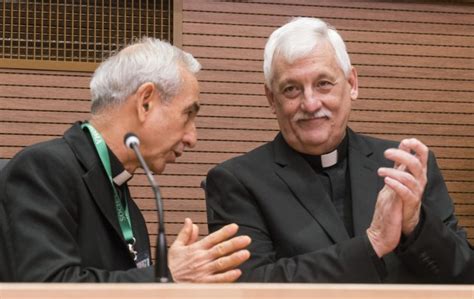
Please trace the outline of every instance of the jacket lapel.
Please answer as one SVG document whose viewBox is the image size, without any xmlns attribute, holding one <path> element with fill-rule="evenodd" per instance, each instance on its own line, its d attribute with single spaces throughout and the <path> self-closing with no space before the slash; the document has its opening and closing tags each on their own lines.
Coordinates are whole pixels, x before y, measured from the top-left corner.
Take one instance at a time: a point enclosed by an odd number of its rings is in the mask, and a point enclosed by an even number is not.
<svg viewBox="0 0 474 299">
<path fill-rule="evenodd" d="M 349 138 L 349 169 L 351 182 L 352 204 L 352 210 L 355 235 L 364 235 L 371 222 L 374 211 L 379 188 L 383 181 L 377 174 L 378 164 L 371 158 L 373 151 L 362 138 L 356 135 L 351 129 L 348 130 Z"/>
<path fill-rule="evenodd" d="M 276 165 L 276 173 L 288 186 L 301 204 L 324 229 L 333 241 L 335 243 L 346 240 L 349 238 L 345 227 L 328 195 L 324 191 L 322 184 L 310 166 L 301 155 L 288 146 L 280 133 L 275 139 L 273 143 Z"/>
<path fill-rule="evenodd" d="M 104 173 L 102 165 L 94 148 L 80 127 L 80 123 L 76 123 L 73 127 L 68 130 L 64 135 L 66 141 L 74 152 L 77 158 L 85 169 L 83 179 L 93 199 L 100 211 L 111 225 L 122 240 L 124 240 L 117 217 L 113 198 L 113 192 L 110 183 Z"/>
</svg>

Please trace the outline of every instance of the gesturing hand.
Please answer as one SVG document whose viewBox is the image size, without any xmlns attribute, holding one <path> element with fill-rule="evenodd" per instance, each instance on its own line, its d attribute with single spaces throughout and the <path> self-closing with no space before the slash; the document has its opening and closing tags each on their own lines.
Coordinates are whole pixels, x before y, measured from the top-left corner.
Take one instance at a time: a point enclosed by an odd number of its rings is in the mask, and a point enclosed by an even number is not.
<svg viewBox="0 0 474 299">
<path fill-rule="evenodd" d="M 399 243 L 401 235 L 402 217 L 403 208 L 402 201 L 398 199 L 395 192 L 389 187 L 386 184 L 383 189 L 379 192 L 372 221 L 370 226 L 367 230 L 367 235 L 372 246 L 378 257 L 382 257 L 388 253 L 394 250 Z"/>
<path fill-rule="evenodd" d="M 423 143 L 416 139 L 403 139 L 398 149 L 388 149 L 385 153 L 385 157 L 395 162 L 395 168 L 380 168 L 378 174 L 384 177 L 385 182 L 397 195 L 403 201 L 403 210 L 402 233 L 408 236 L 414 229 L 419 221 L 421 202 L 424 191 L 427 181 L 427 171 L 428 149 Z"/>
<path fill-rule="evenodd" d="M 379 168 L 378 174 L 384 178 L 385 186 L 379 193 L 371 225 L 367 230 L 367 234 L 372 245 L 378 256 L 381 257 L 391 251 L 398 245 L 401 234 L 408 235 L 414 230 L 419 221 L 422 197 L 427 181 L 427 172 L 428 148 L 417 139 L 404 139 L 400 144 L 398 149 L 389 149 L 385 151 L 385 157 L 395 162 L 394 168 Z"/>
<path fill-rule="evenodd" d="M 176 240 L 169 249 L 168 262 L 171 273 L 175 282 L 231 282 L 236 280 L 241 275 L 241 271 L 235 268 L 245 261 L 250 257 L 249 251 L 244 249 L 252 242 L 248 236 L 240 236 L 229 239 L 237 233 L 238 227 L 236 224 L 230 224 L 198 241 L 198 226 L 192 223 L 190 219 L 186 217 L 184 225 L 178 235 Z"/>
</svg>

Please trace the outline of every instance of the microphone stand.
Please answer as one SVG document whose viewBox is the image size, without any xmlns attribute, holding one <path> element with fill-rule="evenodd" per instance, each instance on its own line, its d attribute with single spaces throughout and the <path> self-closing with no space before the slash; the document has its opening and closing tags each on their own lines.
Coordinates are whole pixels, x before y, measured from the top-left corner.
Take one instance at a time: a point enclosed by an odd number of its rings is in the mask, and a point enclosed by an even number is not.
<svg viewBox="0 0 474 299">
<path fill-rule="evenodd" d="M 163 204 L 158 184 L 156 183 L 152 174 L 140 152 L 138 148 L 138 144 L 134 142 L 129 145 L 134 151 L 140 163 L 144 170 L 148 180 L 153 190 L 155 196 L 159 220 L 158 218 L 159 223 L 156 249 L 155 253 L 157 260 L 155 267 L 156 282 L 164 283 L 169 282 L 168 273 L 167 251 L 167 247 L 165 234 L 164 227 L 164 213 Z"/>
</svg>

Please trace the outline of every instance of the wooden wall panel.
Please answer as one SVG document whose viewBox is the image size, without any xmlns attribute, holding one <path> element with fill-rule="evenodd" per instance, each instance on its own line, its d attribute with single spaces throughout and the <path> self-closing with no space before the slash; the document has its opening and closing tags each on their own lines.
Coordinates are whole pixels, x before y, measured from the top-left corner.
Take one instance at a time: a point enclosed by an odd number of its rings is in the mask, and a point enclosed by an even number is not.
<svg viewBox="0 0 474 299">
<path fill-rule="evenodd" d="M 405 1 L 293 0 L 228 1 L 183 0 L 180 15 L 182 33 L 175 34 L 176 43 L 195 55 L 204 67 L 199 75 L 202 107 L 197 123 L 199 142 L 175 163 L 167 166 L 164 174 L 157 176 L 164 197 L 166 213 L 165 218 L 169 242 L 173 241 L 185 217 L 190 217 L 200 226 L 200 235 L 207 234 L 204 193 L 199 186 L 209 169 L 218 163 L 244 153 L 274 138 L 279 127 L 264 98 L 262 65 L 263 48 L 269 33 L 295 16 L 308 16 L 321 17 L 336 27 L 346 41 L 354 65 L 359 71 L 360 96 L 353 106 L 350 125 L 355 131 L 382 138 L 397 140 L 407 137 L 417 137 L 427 144 L 435 153 L 456 206 L 456 213 L 468 231 L 470 240 L 474 241 L 474 12 L 473 6 L 453 3 L 409 3 Z M 76 120 L 88 118 L 90 105 L 89 81 L 91 72 L 44 71 L 21 69 L 0 69 L 0 158 L 10 158 L 25 146 L 59 136 Z M 145 215 L 152 239 L 157 238 L 155 233 L 157 222 L 153 197 L 144 175 L 140 170 L 131 182 L 131 191 Z"/>
</svg>

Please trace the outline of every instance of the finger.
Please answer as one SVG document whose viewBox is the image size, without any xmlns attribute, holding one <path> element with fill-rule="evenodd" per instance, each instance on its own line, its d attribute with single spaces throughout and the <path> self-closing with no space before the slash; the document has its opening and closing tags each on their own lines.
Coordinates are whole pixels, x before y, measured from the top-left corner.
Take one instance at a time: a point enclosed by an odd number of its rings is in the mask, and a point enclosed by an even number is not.
<svg viewBox="0 0 474 299">
<path fill-rule="evenodd" d="M 195 224 L 193 224 L 192 227 L 192 232 L 189 240 L 187 244 L 187 245 L 192 244 L 196 242 L 199 236 L 199 227 Z"/>
<path fill-rule="evenodd" d="M 251 241 L 250 237 L 246 236 L 239 236 L 226 241 L 220 243 L 216 245 L 212 248 L 210 253 L 213 258 L 216 259 L 242 249 L 248 246 L 251 242 Z"/>
<path fill-rule="evenodd" d="M 418 179 L 423 177 L 425 172 L 420 160 L 412 154 L 400 149 L 387 149 L 384 154 L 386 158 L 393 161 L 398 165 L 406 165 L 406 170 L 411 173 Z M 401 171 L 403 169 L 397 168 Z"/>
<path fill-rule="evenodd" d="M 399 147 L 406 150 L 410 152 L 414 152 L 416 156 L 420 161 L 423 166 L 426 167 L 428 159 L 429 150 L 427 146 L 417 139 L 415 138 L 409 138 L 411 139 L 406 139 L 402 140 Z"/>
<path fill-rule="evenodd" d="M 410 173 L 396 169 L 392 168 L 387 168 L 383 167 L 378 169 L 378 175 L 384 177 L 389 177 L 399 182 L 405 186 L 409 189 L 413 191 L 418 189 L 419 185 L 417 181 Z"/>
<path fill-rule="evenodd" d="M 193 231 L 193 224 L 191 220 L 192 219 L 186 218 L 184 224 L 182 228 L 178 234 L 176 239 L 174 243 L 173 244 L 185 246 L 183 245 L 187 245 L 192 235 Z"/>
<path fill-rule="evenodd" d="M 242 274 L 241 270 L 237 269 L 232 269 L 234 270 L 230 270 L 223 273 L 219 273 L 214 275 L 209 276 L 202 282 L 211 283 L 224 283 L 233 282 L 237 280 L 241 275 Z"/>
<path fill-rule="evenodd" d="M 394 165 L 393 168 L 394 168 L 401 171 L 405 171 L 406 169 L 406 165 L 398 163 L 399 162 L 394 161 Z M 407 150 L 401 147 L 401 142 L 399 145 L 399 149 L 404 150 L 408 152 L 410 151 L 408 150 Z M 384 156 L 387 157 L 385 152 L 389 150 L 393 150 L 391 149 L 389 149 L 384 152 Z"/>
<path fill-rule="evenodd" d="M 225 226 L 219 230 L 209 235 L 198 242 L 200 246 L 201 246 L 206 249 L 212 248 L 212 247 L 221 242 L 228 239 L 236 234 L 238 230 L 238 225 L 236 224 L 230 224 Z"/>
<path fill-rule="evenodd" d="M 406 198 L 410 198 L 414 195 L 411 190 L 404 185 L 402 184 L 398 181 L 389 177 L 385 177 L 384 180 L 385 184 L 386 184 L 396 193 L 398 198 L 402 199 L 404 202 Z"/>
<path fill-rule="evenodd" d="M 249 251 L 244 249 L 233 253 L 233 254 L 219 258 L 210 263 L 209 264 L 209 268 L 211 273 L 220 273 L 233 269 L 237 267 L 244 262 L 249 259 L 250 255 Z"/>
</svg>

